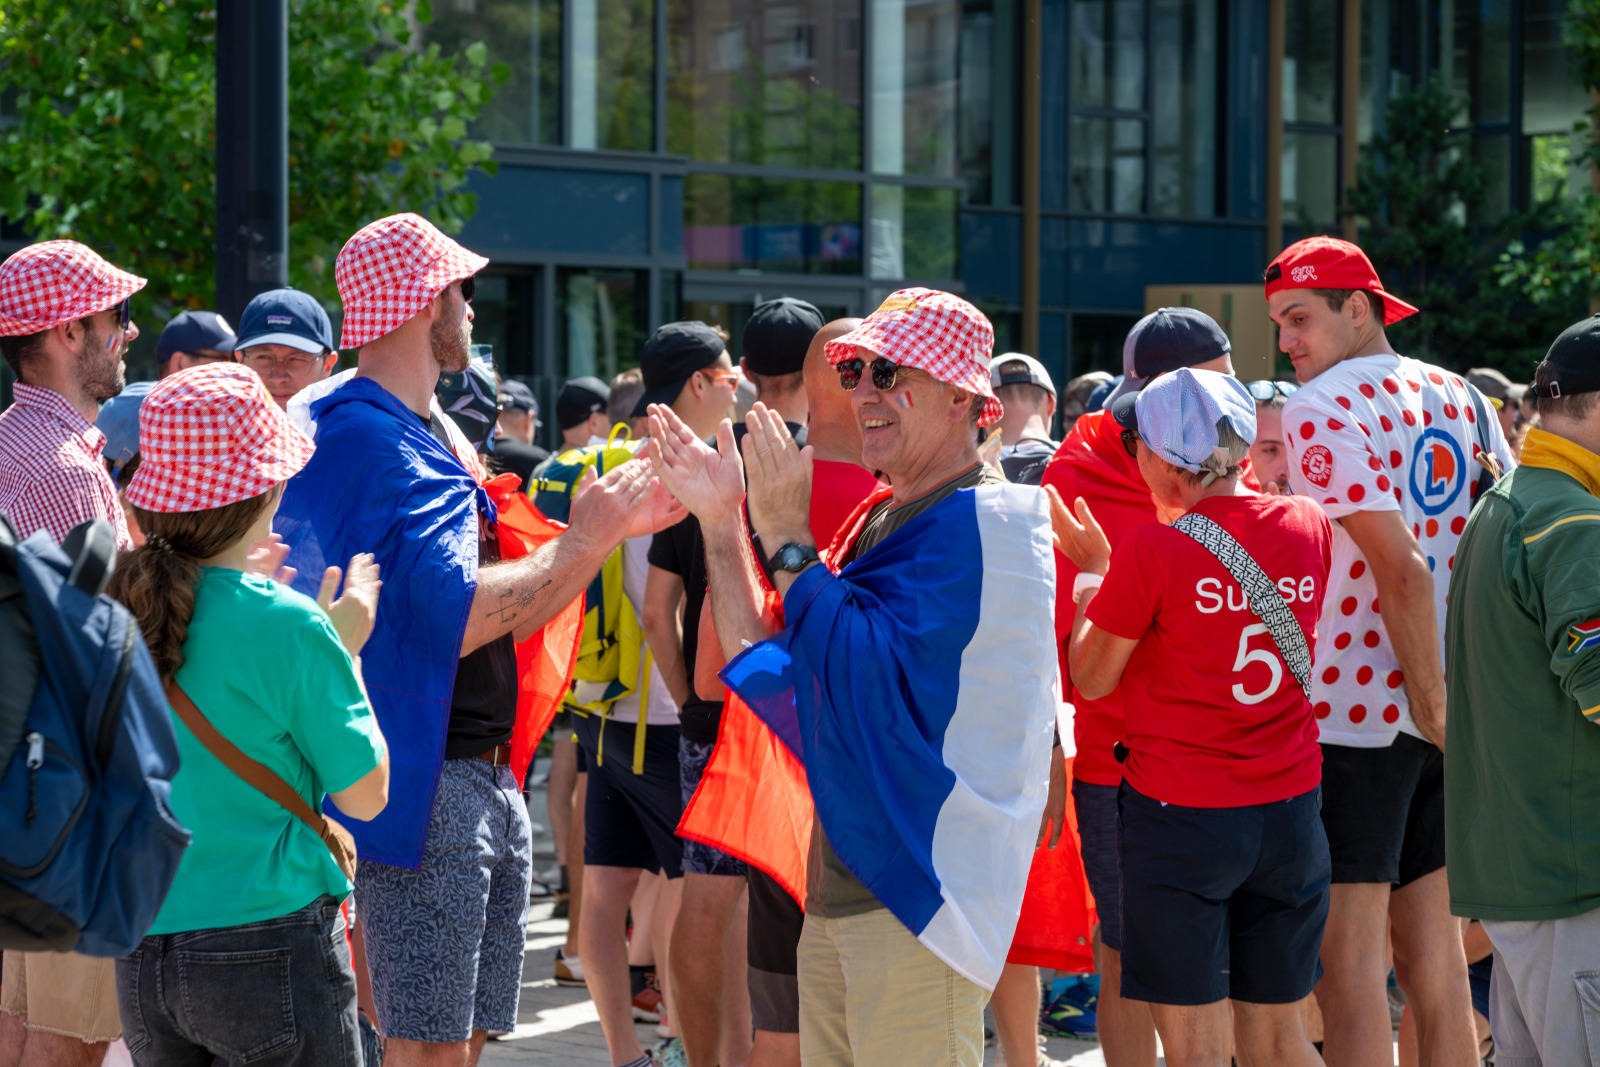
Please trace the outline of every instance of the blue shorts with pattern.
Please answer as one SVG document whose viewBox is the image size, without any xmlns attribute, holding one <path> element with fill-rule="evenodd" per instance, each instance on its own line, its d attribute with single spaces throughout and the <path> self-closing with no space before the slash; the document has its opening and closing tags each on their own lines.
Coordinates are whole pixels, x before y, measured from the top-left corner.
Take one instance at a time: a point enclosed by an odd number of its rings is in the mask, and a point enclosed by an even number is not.
<svg viewBox="0 0 1600 1067">
<path fill-rule="evenodd" d="M 722 851 L 697 841 L 683 839 L 682 867 L 685 872 L 702 874 L 744 877 L 747 872 L 746 863 Z M 683 803 L 687 806 L 698 785 L 714 749 L 714 744 L 696 742 L 680 736 L 680 781 Z"/>
<path fill-rule="evenodd" d="M 516 1026 L 531 881 L 531 838 L 527 809 L 511 769 L 476 759 L 445 760 L 435 797 L 421 871 L 368 862 L 358 863 L 355 890 L 379 1019 L 385 1036 L 416 1041 L 451 1043 L 468 1040 L 473 1029 L 510 1033 Z"/>
</svg>

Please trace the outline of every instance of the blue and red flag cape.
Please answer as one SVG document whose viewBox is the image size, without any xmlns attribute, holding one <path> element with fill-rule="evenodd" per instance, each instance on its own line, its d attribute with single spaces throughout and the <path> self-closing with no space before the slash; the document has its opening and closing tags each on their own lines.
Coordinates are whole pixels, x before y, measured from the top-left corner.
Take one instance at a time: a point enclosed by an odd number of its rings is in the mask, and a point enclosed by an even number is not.
<svg viewBox="0 0 1600 1067">
<path fill-rule="evenodd" d="M 1046 497 L 1032 486 L 988 485 L 954 492 L 835 574 L 820 566 L 803 573 L 784 596 L 785 630 L 734 659 L 721 676 L 786 749 L 803 764 L 817 816 L 839 860 L 926 946 L 959 973 L 991 990 L 1000 976 L 1017 924 L 1045 801 L 1058 691 L 1053 625 L 1054 567 Z"/>
<path fill-rule="evenodd" d="M 390 749 L 389 805 L 373 821 L 342 820 L 355 837 L 361 860 L 414 868 L 420 867 L 443 755 L 461 643 L 477 582 L 480 512 L 492 523 L 499 516 L 495 504 L 458 457 L 434 438 L 425 424 L 389 392 L 371 380 L 357 377 L 312 404 L 316 450 L 305 468 L 288 482 L 274 525 L 290 547 L 287 563 L 298 570 L 295 586 L 313 597 L 328 564 L 343 567 L 359 551 L 375 554 L 383 583 L 374 630 L 362 652 L 364 684 Z M 528 720 L 529 693 L 519 693 L 519 723 L 513 747 L 523 749 L 522 770 L 537 739 Z M 559 526 L 517 534 L 515 550 L 501 537 L 502 553 L 518 556 L 541 536 L 554 536 Z M 570 675 L 572 657 L 569 650 L 537 659 L 561 661 Z M 547 723 L 554 701 L 543 702 L 536 715 Z M 526 675 L 528 661 L 519 645 L 519 664 Z M 571 607 L 560 618 L 571 631 Z"/>
</svg>

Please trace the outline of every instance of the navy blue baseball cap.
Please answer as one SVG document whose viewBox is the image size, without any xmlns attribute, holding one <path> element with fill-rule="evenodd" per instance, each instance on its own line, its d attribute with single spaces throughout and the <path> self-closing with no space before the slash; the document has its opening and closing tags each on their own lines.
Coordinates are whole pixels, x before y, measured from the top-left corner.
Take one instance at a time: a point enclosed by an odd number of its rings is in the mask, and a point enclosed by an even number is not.
<svg viewBox="0 0 1600 1067">
<path fill-rule="evenodd" d="M 242 315 L 236 351 L 261 344 L 280 344 L 305 352 L 318 355 L 334 351 L 335 347 L 330 320 L 320 302 L 307 293 L 289 287 L 262 293 L 251 300 Z"/>
<path fill-rule="evenodd" d="M 1231 344 L 1226 334 L 1210 316 L 1193 307 L 1165 307 L 1149 313 L 1137 322 L 1125 340 L 1123 354 L 1123 381 L 1104 403 L 1108 408 L 1124 395 L 1140 391 L 1155 377 L 1185 367 L 1194 367 L 1231 353 Z"/>
<path fill-rule="evenodd" d="M 190 310 L 179 313 L 166 324 L 157 342 L 157 360 L 164 363 L 176 352 L 192 353 L 201 350 L 229 353 L 234 350 L 236 335 L 226 320 L 217 312 L 205 310 Z"/>
</svg>

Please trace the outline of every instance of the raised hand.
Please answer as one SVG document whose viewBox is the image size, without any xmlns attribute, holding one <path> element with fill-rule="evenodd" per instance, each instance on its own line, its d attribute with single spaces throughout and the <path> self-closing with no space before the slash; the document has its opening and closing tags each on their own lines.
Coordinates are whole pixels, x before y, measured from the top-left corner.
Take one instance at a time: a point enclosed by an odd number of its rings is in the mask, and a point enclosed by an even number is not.
<svg viewBox="0 0 1600 1067">
<path fill-rule="evenodd" d="M 676 499 L 705 524 L 735 513 L 745 492 L 743 467 L 734 444 L 731 422 L 723 420 L 717 431 L 718 449 L 711 449 L 693 433 L 670 408 L 660 405 L 651 405 L 649 455 L 659 477 Z"/>
<path fill-rule="evenodd" d="M 295 568 L 282 565 L 289 552 L 289 548 L 280 535 L 273 533 L 263 540 L 253 543 L 248 550 L 245 572 L 274 580 L 286 586 L 292 584 L 297 572 Z"/>
<path fill-rule="evenodd" d="M 339 593 L 341 574 L 339 567 L 330 567 L 325 571 L 317 598 L 318 603 L 328 615 L 348 652 L 353 656 L 358 655 L 373 630 L 382 583 L 379 579 L 379 566 L 372 554 L 363 553 L 352 557 L 344 577 L 343 592 Z"/>
<path fill-rule="evenodd" d="M 597 478 L 592 467 L 586 469 L 573 494 L 567 535 L 600 547 L 608 553 L 625 538 L 654 532 L 680 519 L 684 512 L 661 487 L 648 462 L 636 457 Z"/>
<path fill-rule="evenodd" d="M 1083 498 L 1079 496 L 1075 502 L 1075 511 L 1069 510 L 1054 486 L 1046 486 L 1050 504 L 1053 538 L 1056 548 L 1069 558 L 1080 570 L 1088 573 L 1104 575 L 1108 569 L 1111 551 L 1108 539 Z"/>
<path fill-rule="evenodd" d="M 743 445 L 745 465 L 749 480 L 748 505 L 752 523 L 765 550 L 770 552 L 791 541 L 809 544 L 812 539 L 809 529 L 809 515 L 812 475 L 812 448 L 797 448 L 780 414 L 758 401 L 746 417 L 747 433 Z"/>
</svg>

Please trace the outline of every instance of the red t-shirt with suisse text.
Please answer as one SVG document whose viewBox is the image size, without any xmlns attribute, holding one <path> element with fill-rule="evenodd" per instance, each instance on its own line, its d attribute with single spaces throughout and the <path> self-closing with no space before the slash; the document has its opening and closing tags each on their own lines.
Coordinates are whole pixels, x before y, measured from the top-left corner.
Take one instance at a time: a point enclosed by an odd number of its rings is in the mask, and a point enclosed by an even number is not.
<svg viewBox="0 0 1600 1067">
<path fill-rule="evenodd" d="M 1178 530 L 1157 524 L 1132 530 L 1114 551 L 1107 578 L 1088 608 L 1088 620 L 1114 635 L 1139 641 L 1121 680 L 1128 757 L 1122 771 L 1133 788 L 1159 801 L 1195 807 L 1231 807 L 1273 802 L 1302 794 L 1320 784 L 1321 759 L 1317 726 L 1308 700 L 1284 662 L 1273 639 L 1223 565 L 1205 548 Z M 1192 509 L 1226 529 L 1264 569 L 1292 609 L 1312 648 L 1330 569 L 1332 529 L 1318 505 L 1302 497 L 1250 495 L 1205 498 Z"/>
</svg>

